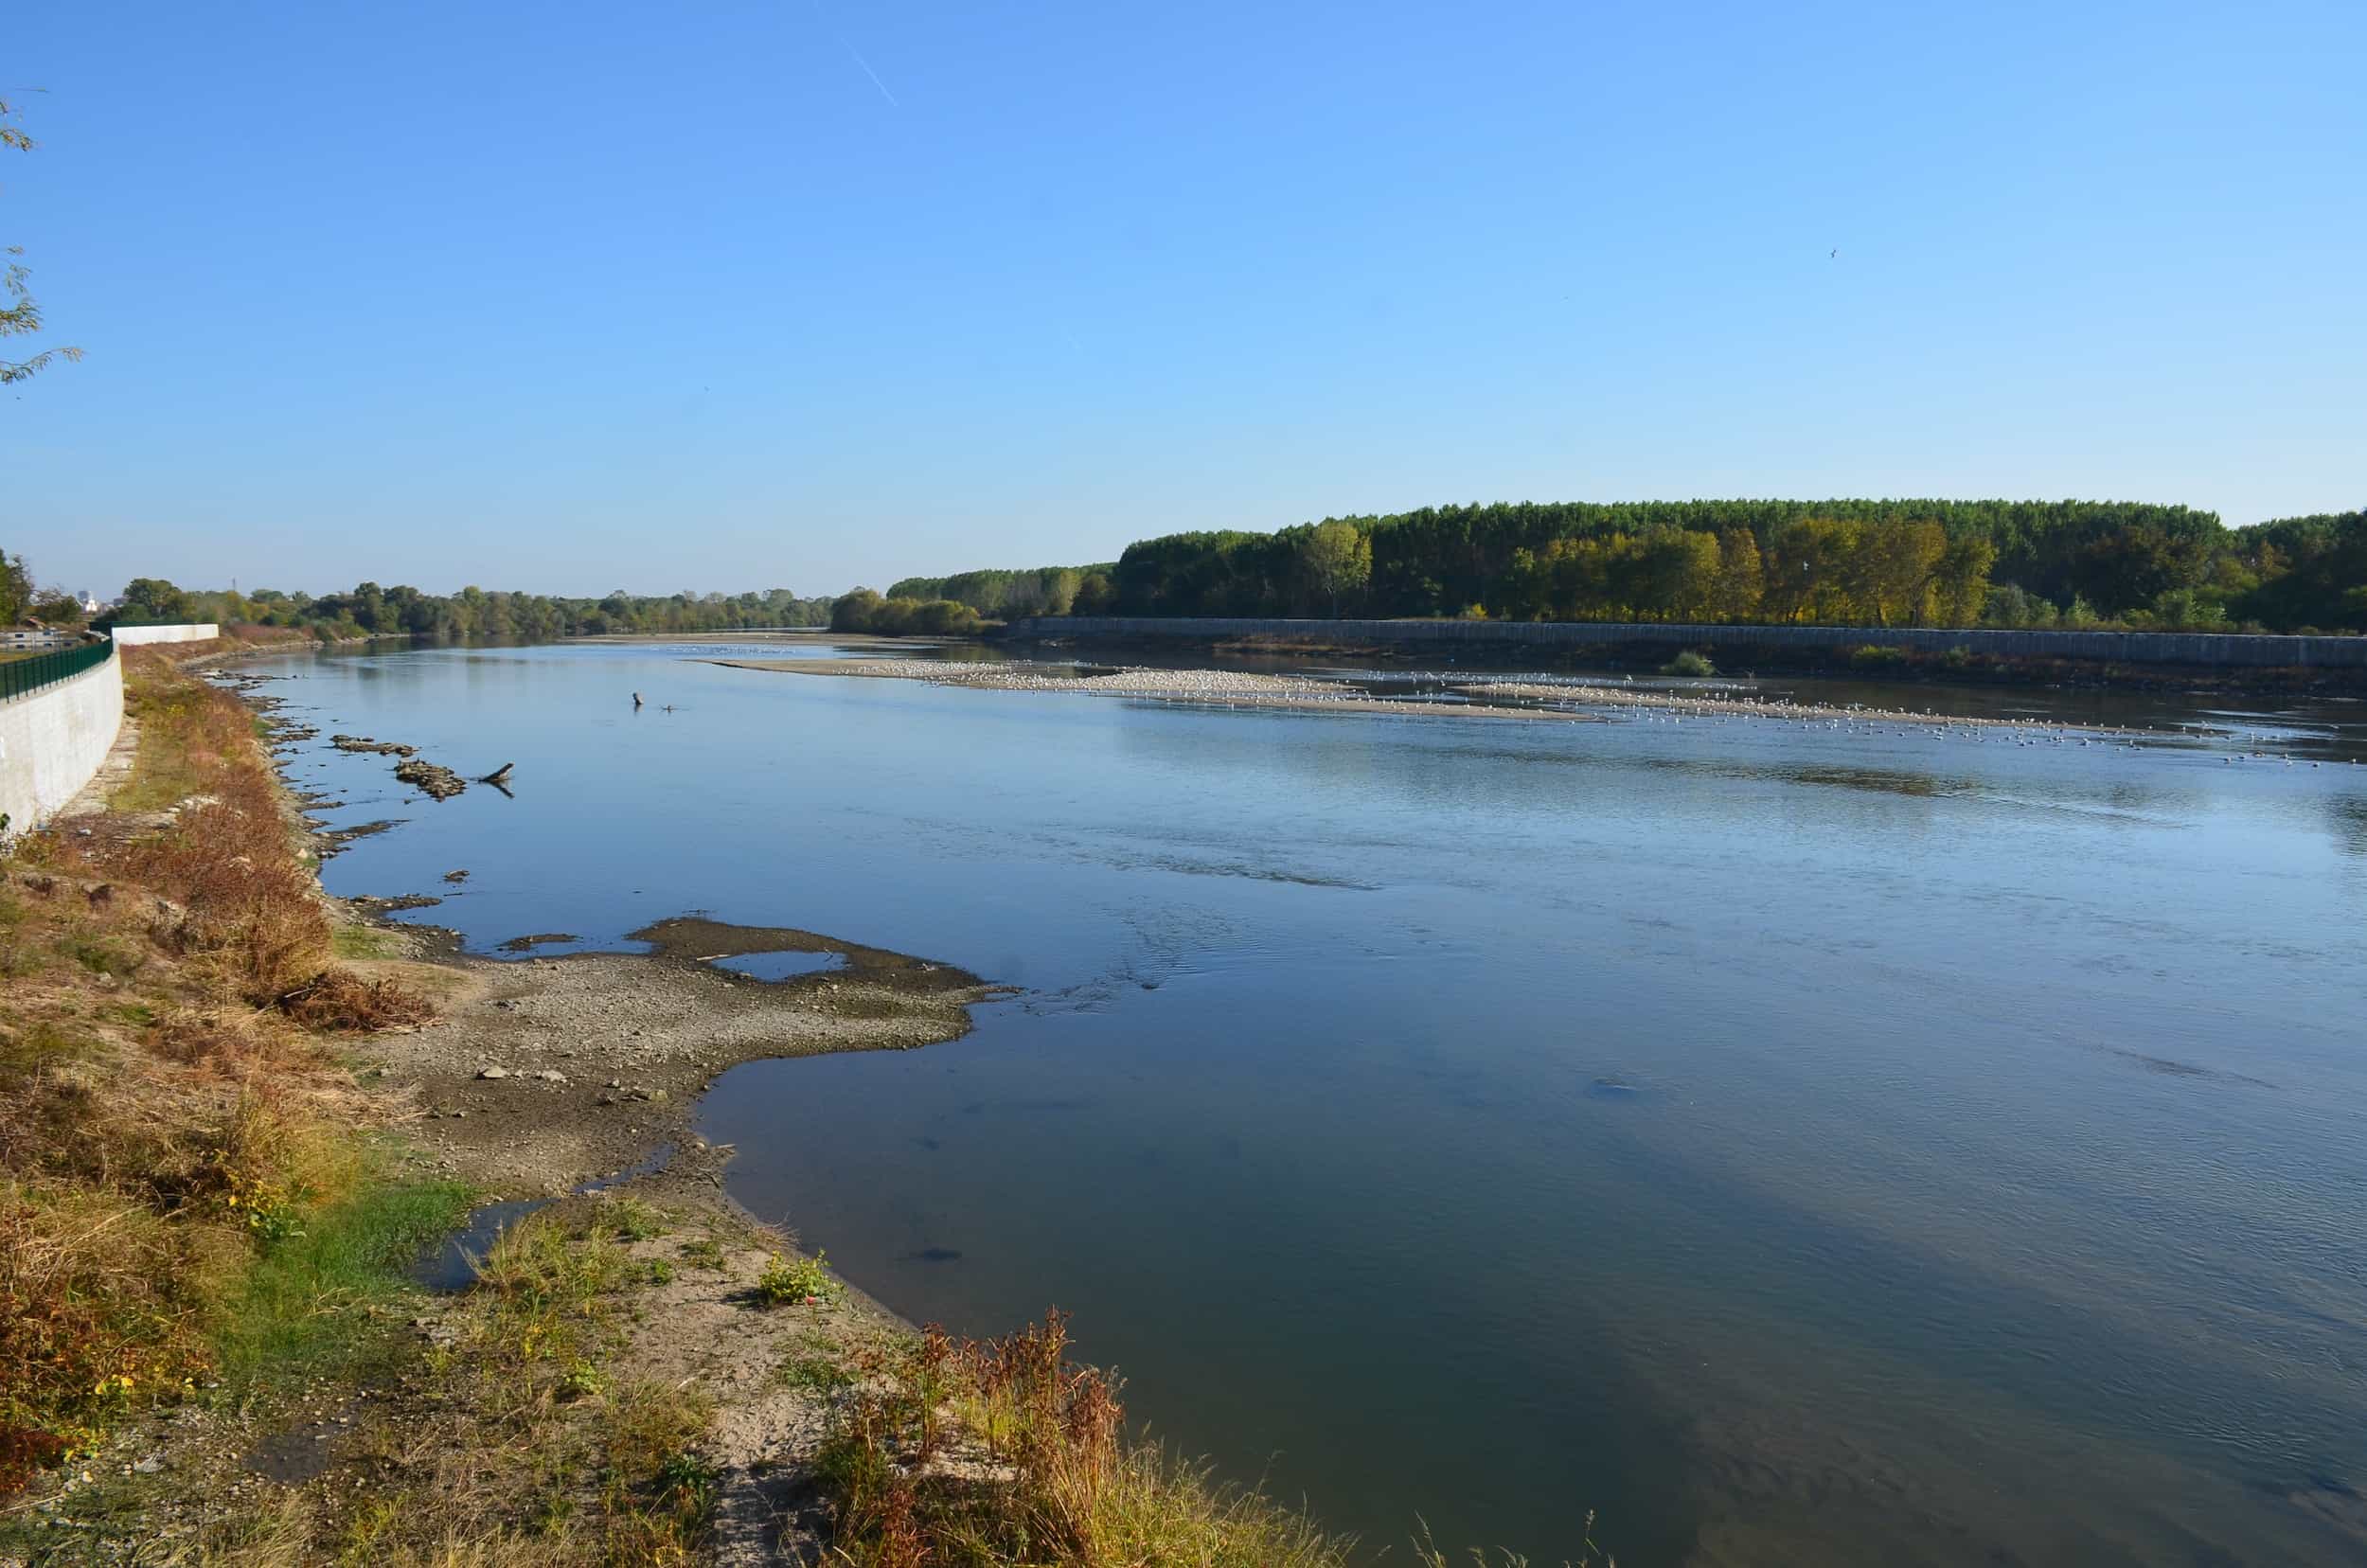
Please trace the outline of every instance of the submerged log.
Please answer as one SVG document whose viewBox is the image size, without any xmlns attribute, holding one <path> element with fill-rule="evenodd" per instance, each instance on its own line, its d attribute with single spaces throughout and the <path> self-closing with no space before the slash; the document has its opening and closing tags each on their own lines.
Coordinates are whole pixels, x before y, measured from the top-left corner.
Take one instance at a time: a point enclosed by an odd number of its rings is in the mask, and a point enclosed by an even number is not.
<svg viewBox="0 0 2367 1568">
<path fill-rule="evenodd" d="M 505 783 L 512 771 L 514 764 L 506 762 L 489 775 L 484 775 L 476 781 L 497 787 Z"/>
</svg>

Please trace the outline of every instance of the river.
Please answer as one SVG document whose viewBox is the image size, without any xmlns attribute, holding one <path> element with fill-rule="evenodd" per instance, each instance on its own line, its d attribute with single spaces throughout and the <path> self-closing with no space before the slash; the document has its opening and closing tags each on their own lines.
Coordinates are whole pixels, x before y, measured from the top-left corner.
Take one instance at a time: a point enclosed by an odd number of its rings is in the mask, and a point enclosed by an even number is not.
<svg viewBox="0 0 2367 1568">
<path fill-rule="evenodd" d="M 730 1188 L 905 1317 L 997 1333 L 1057 1303 L 1151 1432 L 1403 1559 L 1418 1515 L 1440 1540 L 1575 1558 L 1585 1517 L 1624 1563 L 2305 1563 L 2367 1556 L 2367 705 L 1893 687 L 1881 701 L 2139 723 L 2140 744 L 1620 713 L 1603 724 L 1251 712 L 721 668 L 696 642 L 342 653 L 256 667 L 321 735 L 291 761 L 298 784 L 341 794 L 331 826 L 401 818 L 327 865 L 337 894 L 456 893 L 418 918 L 455 927 L 480 952 L 520 934 L 572 932 L 586 950 L 687 909 L 920 953 L 1021 988 L 963 1041 L 917 1052 L 757 1063 L 726 1074 L 704 1105 L 703 1131 L 739 1149 Z M 328 751 L 331 729 L 403 740 L 471 776 L 514 761 L 513 799 L 482 786 L 437 806 L 394 784 L 384 758 Z"/>
</svg>

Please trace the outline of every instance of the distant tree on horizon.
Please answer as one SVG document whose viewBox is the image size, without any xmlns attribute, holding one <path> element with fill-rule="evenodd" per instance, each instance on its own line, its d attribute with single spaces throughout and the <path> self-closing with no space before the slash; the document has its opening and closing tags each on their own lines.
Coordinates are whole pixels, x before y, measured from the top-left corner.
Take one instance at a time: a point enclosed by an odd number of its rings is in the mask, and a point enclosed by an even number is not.
<svg viewBox="0 0 2367 1568">
<path fill-rule="evenodd" d="M 1342 596 L 1361 590 L 1370 579 L 1372 565 L 1371 538 L 1352 523 L 1334 519 L 1318 524 L 1307 534 L 1300 546 L 1301 561 L 1315 590 L 1327 599 L 1333 618 L 1338 618 Z"/>
<path fill-rule="evenodd" d="M 189 609 L 189 595 L 166 579 L 135 578 L 127 584 L 120 605 L 121 611 L 126 615 L 143 616 L 158 621 L 176 621 L 186 618 Z"/>
<path fill-rule="evenodd" d="M 0 627 L 12 627 L 17 623 L 34 594 L 33 580 L 22 554 L 12 556 L 0 549 Z"/>
</svg>

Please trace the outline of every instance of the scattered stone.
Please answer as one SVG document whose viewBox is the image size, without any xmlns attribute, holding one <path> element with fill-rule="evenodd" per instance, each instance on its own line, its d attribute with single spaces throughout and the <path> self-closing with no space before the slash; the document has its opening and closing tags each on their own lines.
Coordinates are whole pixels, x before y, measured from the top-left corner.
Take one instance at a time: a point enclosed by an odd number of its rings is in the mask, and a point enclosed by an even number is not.
<svg viewBox="0 0 2367 1568">
<path fill-rule="evenodd" d="M 449 768 L 414 757 L 398 765 L 394 775 L 400 781 L 418 788 L 434 799 L 440 801 L 462 793 L 467 783 Z"/>
<path fill-rule="evenodd" d="M 497 945 L 499 951 L 514 953 L 529 952 L 540 946 L 578 942 L 582 938 L 573 934 L 554 933 L 521 935 Z"/>
<path fill-rule="evenodd" d="M 327 846 L 324 854 L 332 855 L 340 852 L 352 841 L 384 832 L 399 825 L 399 819 L 383 819 L 323 832 L 319 836 Z"/>
<path fill-rule="evenodd" d="M 370 738 L 339 734 L 331 736 L 331 745 L 344 752 L 391 755 L 406 757 L 414 757 L 417 747 L 401 743 L 379 741 Z"/>
<path fill-rule="evenodd" d="M 406 895 L 388 898 L 358 896 L 347 900 L 354 906 L 374 911 L 397 911 L 436 906 L 444 900 L 439 897 L 421 895 Z"/>
<path fill-rule="evenodd" d="M 555 1070 L 545 1069 L 536 1071 L 533 1075 L 537 1079 L 556 1084 L 565 1084 L 568 1080 L 564 1074 Z"/>
<path fill-rule="evenodd" d="M 442 879 L 448 882 L 456 884 L 467 882 L 471 874 L 466 868 L 446 872 Z"/>
<path fill-rule="evenodd" d="M 482 1068 L 476 1076 L 481 1079 L 495 1080 L 507 1078 L 510 1075 L 506 1068 L 496 1065 Z"/>
</svg>

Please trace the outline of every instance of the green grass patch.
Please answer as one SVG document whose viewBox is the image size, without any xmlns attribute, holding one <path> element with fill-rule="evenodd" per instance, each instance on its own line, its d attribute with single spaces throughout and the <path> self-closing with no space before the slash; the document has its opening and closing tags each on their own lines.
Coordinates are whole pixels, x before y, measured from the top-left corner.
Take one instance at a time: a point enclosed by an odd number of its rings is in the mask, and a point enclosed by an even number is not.
<svg viewBox="0 0 2367 1568">
<path fill-rule="evenodd" d="M 332 933 L 332 951 L 337 958 L 351 960 L 383 959 L 400 956 L 400 942 L 395 935 L 365 924 L 345 923 L 337 926 Z"/>
<path fill-rule="evenodd" d="M 1878 670 L 1897 668 L 1908 663 L 1908 655 L 1905 650 L 1896 647 L 1867 644 L 1851 650 L 1848 661 L 1853 668 L 1862 670 Z"/>
<path fill-rule="evenodd" d="M 0 1029 L 0 1086 L 16 1088 L 39 1073 L 88 1055 L 89 1044 L 46 1020 L 38 1020 L 14 1031 Z"/>
<path fill-rule="evenodd" d="M 403 1270 L 426 1245 L 460 1226 L 475 1195 L 457 1181 L 365 1181 L 352 1196 L 304 1215 L 299 1231 L 274 1244 L 257 1260 L 228 1309 L 216 1337 L 221 1376 L 234 1391 L 287 1376 L 320 1376 L 346 1359 L 365 1340 L 372 1321 L 365 1307 L 390 1301 L 414 1290 Z"/>
<path fill-rule="evenodd" d="M 653 1204 L 638 1199 L 627 1197 L 610 1201 L 606 1210 L 606 1218 L 616 1238 L 625 1241 L 641 1241 L 664 1237 L 668 1228 L 667 1216 Z"/>
<path fill-rule="evenodd" d="M 118 811 L 149 811 L 168 809 L 203 791 L 208 780 L 206 763 L 216 760 L 188 743 L 202 728 L 206 689 L 194 681 L 166 685 L 144 681 L 132 683 L 127 692 L 127 708 L 143 727 L 131 777 L 110 797 L 110 809 Z"/>
<path fill-rule="evenodd" d="M 857 1380 L 841 1357 L 829 1351 L 802 1350 L 786 1356 L 774 1370 L 774 1381 L 782 1385 L 829 1395 L 852 1386 Z"/>
<path fill-rule="evenodd" d="M 60 940 L 60 951 L 90 972 L 122 980 L 136 974 L 146 962 L 144 956 L 116 942 L 79 935 L 69 935 Z"/>
</svg>

